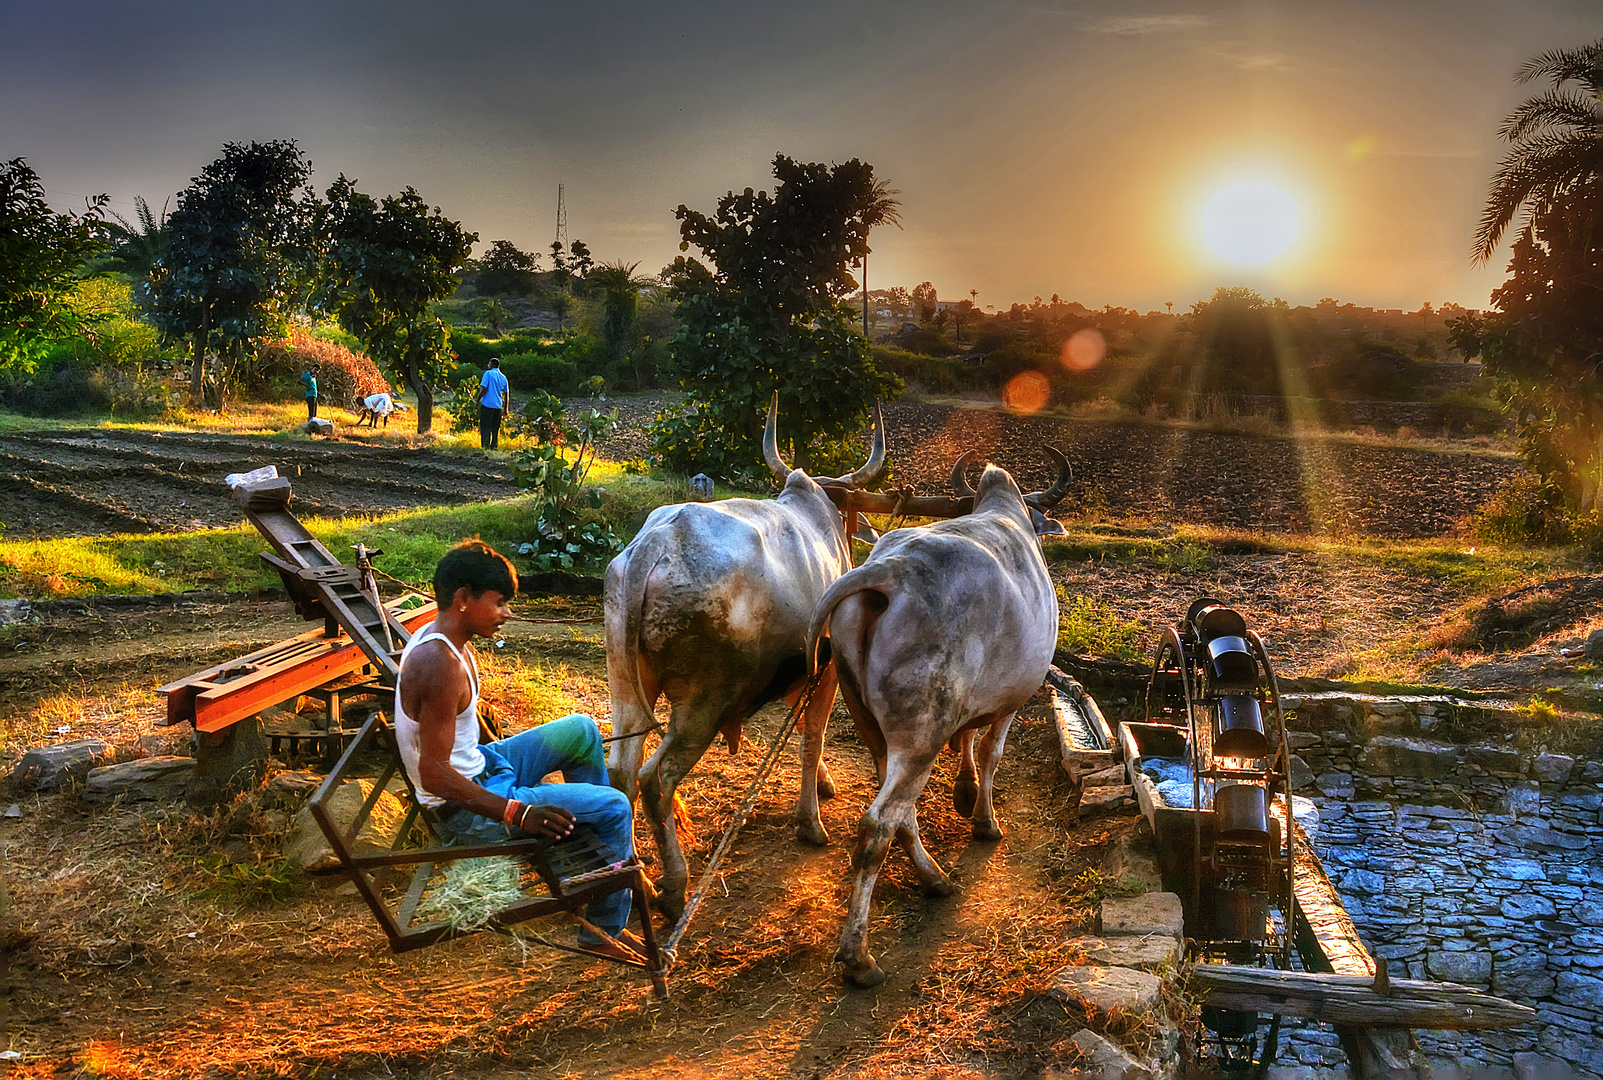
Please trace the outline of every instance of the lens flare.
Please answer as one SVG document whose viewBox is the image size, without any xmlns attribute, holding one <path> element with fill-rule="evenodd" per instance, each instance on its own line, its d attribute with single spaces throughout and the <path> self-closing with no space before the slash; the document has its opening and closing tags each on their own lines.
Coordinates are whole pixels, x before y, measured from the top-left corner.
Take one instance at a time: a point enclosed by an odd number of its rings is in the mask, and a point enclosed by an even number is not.
<svg viewBox="0 0 1603 1080">
<path fill-rule="evenodd" d="M 1034 413 L 1040 411 L 1049 402 L 1051 394 L 1050 384 L 1046 377 L 1039 372 L 1031 370 L 1020 373 L 1008 382 L 1002 392 L 1003 403 L 1010 409 L 1026 413 Z"/>
<path fill-rule="evenodd" d="M 1203 235 L 1213 250 L 1228 261 L 1245 265 L 1261 263 L 1283 252 L 1297 236 L 1299 225 L 1297 209 L 1290 197 L 1271 185 L 1259 182 L 1244 182 L 1229 186 L 1213 197 L 1203 209 L 1201 223 Z"/>
<path fill-rule="evenodd" d="M 1064 342 L 1061 351 L 1061 361 L 1068 370 L 1076 372 L 1084 372 L 1096 367 L 1104 358 L 1106 351 L 1106 343 L 1103 334 L 1095 328 L 1087 327 L 1077 331 Z"/>
</svg>

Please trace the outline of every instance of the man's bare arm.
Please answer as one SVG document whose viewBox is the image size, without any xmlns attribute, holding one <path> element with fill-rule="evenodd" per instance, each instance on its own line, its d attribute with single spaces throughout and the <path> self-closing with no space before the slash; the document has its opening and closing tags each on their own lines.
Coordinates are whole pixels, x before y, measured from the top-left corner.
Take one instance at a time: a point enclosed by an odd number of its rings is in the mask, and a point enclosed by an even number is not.
<svg viewBox="0 0 1603 1080">
<path fill-rule="evenodd" d="M 420 726 L 419 778 L 425 791 L 485 817 L 503 821 L 508 800 L 484 789 L 459 773 L 449 763 L 455 739 L 456 717 L 470 700 L 470 690 L 463 667 L 444 646 L 429 641 L 409 655 L 402 682 L 407 712 Z M 535 806 L 522 815 L 527 832 L 556 839 L 572 831 L 572 816 L 562 808 Z"/>
</svg>

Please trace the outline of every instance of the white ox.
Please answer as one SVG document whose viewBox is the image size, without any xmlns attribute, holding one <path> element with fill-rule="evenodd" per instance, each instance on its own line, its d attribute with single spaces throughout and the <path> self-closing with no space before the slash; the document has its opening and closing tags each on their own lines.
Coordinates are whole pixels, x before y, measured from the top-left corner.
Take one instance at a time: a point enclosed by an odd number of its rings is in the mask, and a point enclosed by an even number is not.
<svg viewBox="0 0 1603 1080">
<path fill-rule="evenodd" d="M 953 801 L 958 812 L 971 817 L 976 838 L 1001 838 L 992 803 L 994 775 L 1014 713 L 1041 687 L 1053 655 L 1058 629 L 1058 606 L 1040 547 L 1033 509 L 1053 506 L 1068 488 L 1068 463 L 1053 449 L 1060 466 L 1058 481 L 1047 491 L 1024 497 L 1008 472 L 990 465 L 980 480 L 972 515 L 884 534 L 862 566 L 842 576 L 825 593 L 813 617 L 808 638 L 809 657 L 817 657 L 821 639 L 827 634 L 841 692 L 861 737 L 875 758 L 881 789 L 859 823 L 847 920 L 837 955 L 848 982 L 868 988 L 886 978 L 867 948 L 867 921 L 875 881 L 893 837 L 904 847 L 927 893 L 944 896 L 954 891 L 951 881 L 920 844 L 916 804 L 943 744 L 962 755 Z M 953 471 L 954 484 L 960 484 L 964 457 Z M 974 741 L 981 731 L 976 780 Z"/>
<path fill-rule="evenodd" d="M 658 906 L 676 919 L 686 904 L 687 868 L 673 811 L 675 790 L 720 732 L 732 753 L 738 748 L 743 724 L 760 707 L 783 696 L 793 707 L 807 679 L 806 643 L 809 621 L 821 595 L 852 563 L 842 516 L 821 487 L 801 470 L 788 470 L 779 456 L 772 408 L 764 437 L 765 458 L 785 486 L 775 500 L 736 499 L 665 506 L 652 511 L 640 533 L 609 565 L 604 579 L 608 677 L 614 735 L 644 734 L 652 727 L 655 702 L 666 694 L 671 712 L 660 745 L 642 767 L 643 738 L 621 738 L 611 744 L 608 763 L 613 782 L 633 798 L 638 790 L 663 863 Z M 833 796 L 834 784 L 821 758 L 825 729 L 837 688 L 833 666 L 826 663 L 801 718 L 802 783 L 794 814 L 800 840 L 827 843 L 817 801 Z M 857 487 L 872 481 L 885 465 L 885 431 L 876 405 L 874 442 L 869 461 L 855 472 L 827 483 Z"/>
</svg>

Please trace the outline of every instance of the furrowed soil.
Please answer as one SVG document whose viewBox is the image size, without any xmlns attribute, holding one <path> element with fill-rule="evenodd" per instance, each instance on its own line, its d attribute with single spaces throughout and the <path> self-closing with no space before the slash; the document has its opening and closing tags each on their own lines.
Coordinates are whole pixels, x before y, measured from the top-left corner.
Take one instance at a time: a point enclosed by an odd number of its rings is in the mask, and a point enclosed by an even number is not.
<svg viewBox="0 0 1603 1080">
<path fill-rule="evenodd" d="M 1053 972 L 1073 958 L 1066 941 L 1094 925 L 1097 867 L 1107 846 L 1136 825 L 1130 813 L 1081 819 L 1061 776 L 1049 710 L 1040 696 L 1019 715 L 997 778 L 1003 841 L 979 844 L 951 808 L 952 761 L 944 755 L 919 806 L 924 843 L 961 886 L 952 899 L 926 899 L 899 849 L 892 852 L 877 886 L 870 942 L 890 980 L 875 991 L 845 991 L 832 960 L 845 911 L 847 860 L 859 815 L 873 796 L 872 763 L 838 709 L 825 753 L 840 790 L 822 811 L 833 845 L 816 850 L 796 842 L 789 814 L 799 779 L 794 745 L 784 753 L 683 947 L 664 1003 L 635 974 L 485 933 L 397 957 L 350 886 L 289 871 L 281 859 L 292 807 L 270 806 L 260 787 L 217 811 L 142 804 L 91 806 L 70 793 L 0 799 L 4 892 L 0 934 L 5 962 L 11 1076 L 676 1077 L 1039 1076 L 1085 1021 L 1047 993 Z M 957 451 L 976 448 L 1038 489 L 1052 478 L 1042 444 L 1064 448 L 1076 470 L 1066 516 L 1118 521 L 1118 536 L 1173 536 L 1173 524 L 1215 525 L 1259 532 L 1426 538 L 1448 533 L 1520 467 L 1505 455 L 1326 439 L 1312 441 L 903 404 L 886 410 L 897 485 L 941 492 Z M 504 459 L 351 442 L 88 430 L 0 435 L 0 514 L 9 535 L 73 535 L 236 524 L 220 477 L 272 462 L 294 480 L 299 510 L 331 515 L 463 502 L 514 493 Z M 25 747 L 97 735 L 137 753 L 184 752 L 189 728 L 164 728 L 155 686 L 306 630 L 286 602 L 194 595 L 38 603 L 31 620 L 0 633 L 0 766 L 9 769 Z M 1408 567 L 1242 545 L 1141 560 L 1051 558 L 1066 596 L 1098 599 L 1143 647 L 1203 591 L 1233 602 L 1264 635 L 1282 676 L 1345 672 L 1373 635 L 1421 641 L 1456 618 L 1468 588 Z M 599 613 L 589 600 L 519 601 L 520 619 L 580 619 L 576 624 L 513 622 L 502 650 L 484 650 L 485 694 L 517 728 L 572 708 L 608 717 Z M 1551 677 L 1558 644 L 1579 640 L 1597 619 L 1591 573 L 1549 596 L 1516 643 L 1524 672 L 1505 654 L 1464 654 L 1433 670 L 1468 687 L 1524 686 Z M 697 875 L 785 717 L 773 709 L 752 720 L 740 755 L 712 748 L 682 789 L 698 827 L 689 851 Z M 603 449 L 616 461 L 641 456 L 644 436 L 624 431 Z M 661 402 L 624 398 L 625 419 L 649 419 Z M 566 942 L 570 929 L 542 922 L 531 929 Z"/>
</svg>

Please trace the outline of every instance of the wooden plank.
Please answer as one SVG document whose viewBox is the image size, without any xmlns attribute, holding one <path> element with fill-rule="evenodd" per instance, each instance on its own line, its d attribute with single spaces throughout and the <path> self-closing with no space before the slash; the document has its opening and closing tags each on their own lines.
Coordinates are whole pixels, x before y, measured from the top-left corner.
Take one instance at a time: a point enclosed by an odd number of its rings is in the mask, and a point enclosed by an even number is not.
<svg viewBox="0 0 1603 1080">
<path fill-rule="evenodd" d="M 1198 964 L 1193 971 L 1193 987 L 1206 994 L 1205 1004 L 1224 1008 L 1306 1018 L 1342 1025 L 1460 1030 L 1479 1030 L 1520 1027 L 1536 1020 L 1536 1010 L 1456 984 L 1411 980 L 1393 980 L 1388 997 L 1375 992 L 1371 979 L 1357 976 L 1287 971 L 1219 964 Z"/>
</svg>

